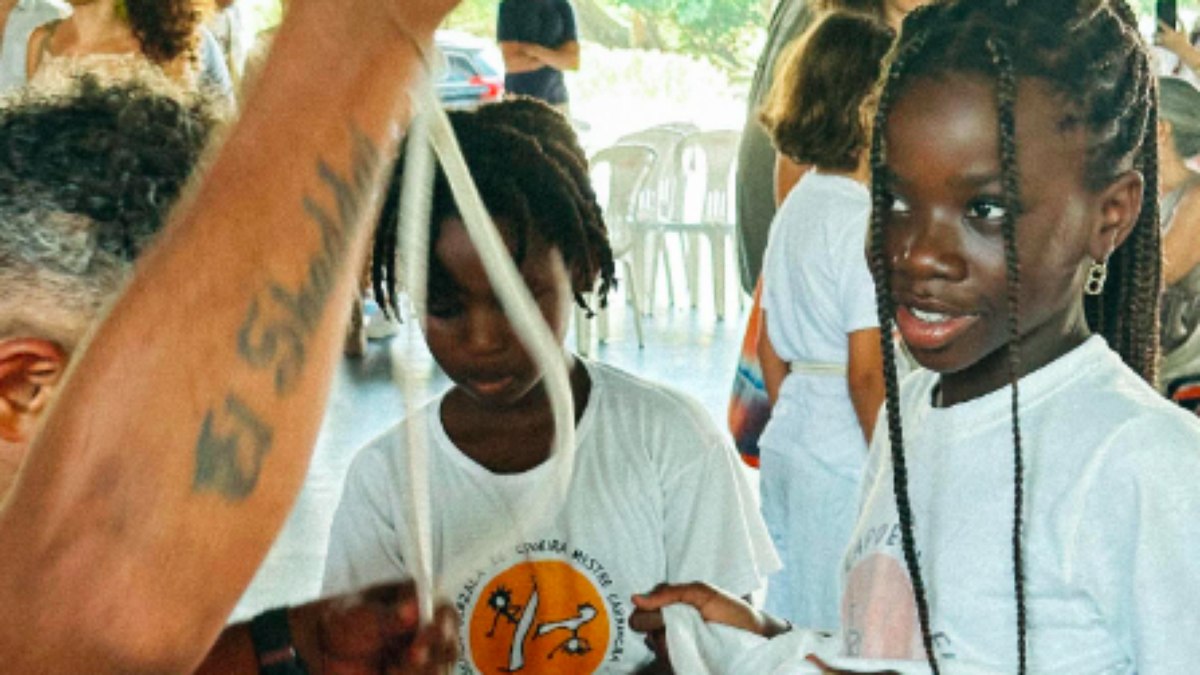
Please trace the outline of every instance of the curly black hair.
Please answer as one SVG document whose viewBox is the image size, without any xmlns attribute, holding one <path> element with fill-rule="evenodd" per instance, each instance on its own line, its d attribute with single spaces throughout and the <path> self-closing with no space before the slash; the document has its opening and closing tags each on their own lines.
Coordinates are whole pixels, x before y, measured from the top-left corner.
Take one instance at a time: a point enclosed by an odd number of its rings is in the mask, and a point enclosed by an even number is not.
<svg viewBox="0 0 1200 675">
<path fill-rule="evenodd" d="M 915 10 L 904 22 L 900 38 L 887 59 L 888 67 L 880 87 L 871 157 L 873 196 L 870 260 L 876 285 L 885 367 L 888 433 L 891 444 L 897 509 L 900 519 L 904 556 L 912 581 L 925 649 L 934 672 L 939 672 L 930 626 L 930 613 L 914 541 L 912 512 L 909 500 L 892 331 L 895 310 L 884 235 L 890 198 L 887 191 L 885 133 L 892 104 L 915 78 L 954 73 L 974 73 L 995 81 L 1006 214 L 1003 230 L 1007 263 L 1009 334 L 1008 356 L 1014 453 L 1014 490 L 1012 546 L 1019 671 L 1025 673 L 1028 664 L 1024 564 L 1022 547 L 1024 470 L 1020 430 L 1018 381 L 1022 372 L 1018 320 L 1020 277 L 1016 242 L 1020 200 L 1014 113 L 1019 78 L 1039 78 L 1063 98 L 1061 128 L 1082 128 L 1089 137 L 1084 177 L 1088 189 L 1099 189 L 1127 171 L 1138 170 L 1145 179 L 1141 213 L 1131 234 L 1109 259 L 1109 281 L 1100 296 L 1085 298 L 1085 309 L 1090 328 L 1103 336 L 1129 367 L 1153 384 L 1156 374 L 1161 252 L 1157 205 L 1157 92 L 1148 56 L 1131 8 L 1122 0 L 947 0 Z"/>
<path fill-rule="evenodd" d="M 560 250 L 570 276 L 577 304 L 589 310 L 584 297 L 600 281 L 598 293 L 602 307 L 607 293 L 615 284 L 613 257 L 601 211 L 589 179 L 587 159 L 569 123 L 558 111 L 535 99 L 517 97 L 471 110 L 448 113 L 468 166 L 490 216 L 511 230 L 505 233 L 513 247 L 513 256 L 518 264 L 524 259 L 531 235 Z M 376 233 L 372 266 L 373 289 L 382 306 L 396 312 L 396 261 L 400 191 L 404 162 L 402 153 L 388 187 Z M 460 214 L 446 177 L 439 167 L 435 181 L 430 219 L 430 242 L 436 242 L 443 222 Z M 431 245 L 430 260 L 431 270 L 437 264 Z"/>
<path fill-rule="evenodd" d="M 190 59 L 195 57 L 199 38 L 199 27 L 205 14 L 196 0 L 124 0 L 128 21 L 143 53 L 152 61 L 160 65 L 169 64 L 182 56 Z"/>
<path fill-rule="evenodd" d="M 220 119 L 215 103 L 201 97 L 181 99 L 153 91 L 145 85 L 130 81 L 106 88 L 90 77 L 83 77 L 75 89 L 64 95 L 44 96 L 32 91 L 0 108 L 0 212 L 9 216 L 20 193 L 36 193 L 45 196 L 43 208 L 84 216 L 93 222 L 96 248 L 130 263 L 160 228 L 200 158 L 204 147 Z"/>
</svg>

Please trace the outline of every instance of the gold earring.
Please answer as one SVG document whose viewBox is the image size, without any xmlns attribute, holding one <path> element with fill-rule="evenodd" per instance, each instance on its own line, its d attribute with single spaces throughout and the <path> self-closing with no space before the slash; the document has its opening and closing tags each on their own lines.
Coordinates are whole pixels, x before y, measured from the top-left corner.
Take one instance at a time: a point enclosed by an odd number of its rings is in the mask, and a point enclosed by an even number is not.
<svg viewBox="0 0 1200 675">
<path fill-rule="evenodd" d="M 1098 296 L 1102 294 L 1107 275 L 1107 266 L 1106 262 L 1093 262 L 1088 269 L 1088 276 L 1084 286 L 1085 295 Z"/>
</svg>

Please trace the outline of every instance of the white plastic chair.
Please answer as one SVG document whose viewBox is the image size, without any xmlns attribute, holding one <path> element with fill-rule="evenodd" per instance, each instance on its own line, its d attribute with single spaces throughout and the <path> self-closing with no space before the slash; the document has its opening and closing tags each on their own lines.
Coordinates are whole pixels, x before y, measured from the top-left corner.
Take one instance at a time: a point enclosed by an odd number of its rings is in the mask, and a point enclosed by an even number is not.
<svg viewBox="0 0 1200 675">
<path fill-rule="evenodd" d="M 687 136 L 676 148 L 675 164 L 680 167 L 680 180 L 673 194 L 675 204 L 671 211 L 676 217 L 658 225 L 663 234 L 678 234 L 687 239 L 687 275 L 689 282 L 689 293 L 693 307 L 697 305 L 699 276 L 699 238 L 705 237 L 710 245 L 713 277 L 714 309 L 718 319 L 723 319 L 725 312 L 726 261 L 728 246 L 733 244 L 735 220 L 733 183 L 740 135 L 738 131 L 700 131 Z M 664 237 L 657 237 L 650 254 L 654 260 L 662 253 L 658 248 L 665 245 Z M 703 197 L 697 210 L 689 197 L 697 193 Z"/>
<path fill-rule="evenodd" d="M 665 247 L 660 245 L 663 234 L 660 224 L 678 219 L 677 208 L 680 170 L 677 164 L 677 147 L 688 135 L 696 131 L 696 127 L 689 123 L 680 122 L 660 125 L 629 134 L 618 139 L 616 145 L 639 145 L 651 147 L 656 154 L 655 162 L 637 198 L 636 215 L 633 227 L 635 239 L 632 252 L 634 268 L 639 277 L 646 279 L 644 309 L 649 315 L 652 311 L 656 297 L 658 267 L 661 258 L 665 271 L 669 303 L 674 304 L 674 285 L 670 260 Z M 646 250 L 654 251 L 658 254 L 647 260 Z"/>
<path fill-rule="evenodd" d="M 631 259 L 640 235 L 635 227 L 638 199 L 655 163 L 656 155 L 654 149 L 645 145 L 627 144 L 610 147 L 599 151 L 591 160 L 590 173 L 605 220 L 615 263 L 623 267 L 626 296 L 633 305 L 634 322 L 639 347 L 644 347 L 644 338 L 641 320 L 642 309 L 639 285 L 640 281 Z M 608 308 L 598 309 L 600 341 L 608 339 Z M 577 324 L 581 336 L 590 345 L 590 336 L 584 335 L 585 318 L 579 315 Z"/>
</svg>

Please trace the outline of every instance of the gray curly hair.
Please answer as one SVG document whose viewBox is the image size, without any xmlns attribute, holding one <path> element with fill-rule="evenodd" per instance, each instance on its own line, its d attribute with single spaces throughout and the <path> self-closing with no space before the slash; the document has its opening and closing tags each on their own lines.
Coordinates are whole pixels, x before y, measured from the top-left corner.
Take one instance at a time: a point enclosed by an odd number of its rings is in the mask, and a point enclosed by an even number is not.
<svg viewBox="0 0 1200 675">
<path fill-rule="evenodd" d="M 71 352 L 108 297 L 112 296 L 127 275 L 130 264 L 97 247 L 95 222 L 83 215 L 63 211 L 48 195 L 28 191 L 0 199 L 0 285 L 5 291 L 0 297 L 0 339 L 21 336 L 48 338 Z"/>
<path fill-rule="evenodd" d="M 220 117 L 207 99 L 182 100 L 135 81 L 105 87 L 93 78 L 84 78 L 70 91 L 51 95 L 31 93 L 8 100 L 0 108 L 0 290 L 0 339 L 22 336 L 49 339 L 71 352 L 104 306 L 116 294 L 143 248 L 156 236 L 187 183 Z"/>
<path fill-rule="evenodd" d="M 1176 149 L 1180 156 L 1187 158 L 1200 154 L 1200 91 L 1188 81 L 1177 77 L 1159 77 L 1160 113 L 1161 118 L 1171 123 L 1171 135 Z"/>
</svg>

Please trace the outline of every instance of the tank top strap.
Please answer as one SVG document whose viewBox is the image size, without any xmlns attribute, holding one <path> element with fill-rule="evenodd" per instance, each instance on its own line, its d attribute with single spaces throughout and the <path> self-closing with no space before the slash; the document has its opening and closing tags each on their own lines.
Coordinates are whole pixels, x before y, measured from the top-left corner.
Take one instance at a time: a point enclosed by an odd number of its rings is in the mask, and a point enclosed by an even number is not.
<svg viewBox="0 0 1200 675">
<path fill-rule="evenodd" d="M 54 57 L 50 52 L 50 43 L 57 29 L 64 19 L 56 19 L 44 24 L 45 32 L 40 41 L 37 52 L 36 61 L 32 70 L 34 73 L 40 68 L 47 57 Z"/>
<path fill-rule="evenodd" d="M 39 52 L 44 56 L 50 54 L 50 43 L 58 28 L 64 19 L 56 19 L 44 25 L 46 30 L 41 42 Z"/>
</svg>

